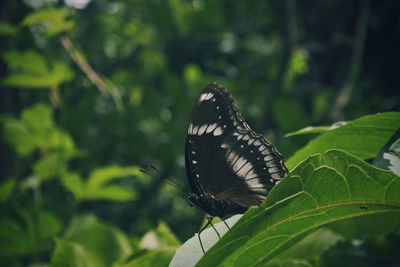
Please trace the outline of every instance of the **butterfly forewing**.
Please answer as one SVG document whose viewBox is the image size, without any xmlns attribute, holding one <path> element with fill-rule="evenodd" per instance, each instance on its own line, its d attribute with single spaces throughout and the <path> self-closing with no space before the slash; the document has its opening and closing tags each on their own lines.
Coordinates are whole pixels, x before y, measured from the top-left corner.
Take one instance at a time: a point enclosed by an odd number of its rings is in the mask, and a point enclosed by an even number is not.
<svg viewBox="0 0 400 267">
<path fill-rule="evenodd" d="M 255 133 L 242 118 L 235 106 L 231 94 L 221 86 L 214 83 L 205 87 L 200 94 L 193 110 L 188 129 L 185 154 L 187 174 L 193 192 L 198 195 L 207 195 L 219 200 L 224 200 L 228 205 L 228 212 L 235 213 L 241 212 L 253 205 L 259 205 L 276 182 L 285 176 L 287 172 L 282 157 L 270 143 L 266 141 L 264 137 Z"/>
</svg>

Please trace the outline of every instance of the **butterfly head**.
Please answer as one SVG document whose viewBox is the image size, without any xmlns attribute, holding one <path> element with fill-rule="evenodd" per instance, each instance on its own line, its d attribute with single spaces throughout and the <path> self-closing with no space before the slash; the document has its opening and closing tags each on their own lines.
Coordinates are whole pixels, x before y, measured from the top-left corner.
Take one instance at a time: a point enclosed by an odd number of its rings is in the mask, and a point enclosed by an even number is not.
<svg viewBox="0 0 400 267">
<path fill-rule="evenodd" d="M 226 205 L 225 201 L 216 199 L 212 196 L 204 194 L 205 195 L 198 195 L 193 193 L 189 193 L 191 194 L 187 195 L 186 200 L 191 204 L 195 205 L 199 207 L 208 213 L 209 215 L 214 216 L 222 217 L 224 214 L 224 210 L 225 212 Z"/>
</svg>

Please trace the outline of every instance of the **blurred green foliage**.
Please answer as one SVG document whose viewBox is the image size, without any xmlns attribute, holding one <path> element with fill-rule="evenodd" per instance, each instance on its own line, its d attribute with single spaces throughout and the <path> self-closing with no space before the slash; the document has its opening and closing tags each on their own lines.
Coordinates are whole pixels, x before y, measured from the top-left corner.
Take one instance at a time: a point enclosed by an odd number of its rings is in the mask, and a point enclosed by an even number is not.
<svg viewBox="0 0 400 267">
<path fill-rule="evenodd" d="M 188 192 L 185 175 L 183 150 L 187 124 L 192 105 L 200 89 L 212 81 L 220 82 L 233 93 L 239 109 L 255 131 L 264 134 L 288 160 L 291 168 L 308 158 L 311 153 L 322 153 L 333 148 L 339 148 L 368 161 L 376 156 L 375 165 L 398 173 L 398 136 L 388 141 L 398 127 L 398 112 L 400 105 L 398 71 L 400 36 L 398 29 L 400 5 L 398 1 L 365 1 L 299 2 L 294 0 L 276 1 L 187 0 L 102 0 L 90 1 L 27 0 L 23 1 L 2 1 L 0 11 L 0 74 L 0 127 L 0 266 L 52 265 L 57 266 L 167 266 L 177 247 L 199 229 L 204 213 L 190 208 L 181 196 Z M 292 264 L 336 266 L 335 256 L 341 251 L 347 255 L 346 262 L 355 255 L 368 255 L 399 244 L 398 233 L 366 239 L 362 246 L 355 247 L 349 237 L 339 243 L 326 245 L 326 251 L 312 257 L 275 259 L 275 265 Z M 184 186 L 184 193 L 168 184 L 168 178 Z M 160 173 L 147 168 L 148 164 L 155 164 Z M 340 128 L 337 121 L 353 121 Z M 149 169 L 151 176 L 140 172 L 140 168 Z M 307 128 L 311 125 L 334 125 Z M 322 243 L 325 237 L 314 236 Z M 301 244 L 293 251 L 306 248 Z M 311 142 L 314 134 L 322 134 Z M 292 137 L 282 138 L 290 132 Z"/>
</svg>

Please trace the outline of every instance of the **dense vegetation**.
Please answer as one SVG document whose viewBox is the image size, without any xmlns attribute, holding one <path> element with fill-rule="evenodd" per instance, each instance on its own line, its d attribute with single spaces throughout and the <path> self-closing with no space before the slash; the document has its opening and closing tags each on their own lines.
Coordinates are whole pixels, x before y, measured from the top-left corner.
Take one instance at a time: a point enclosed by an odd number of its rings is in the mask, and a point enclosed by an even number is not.
<svg viewBox="0 0 400 267">
<path fill-rule="evenodd" d="M 1 150 L 0 205 L 0 266 L 167 266 L 177 248 L 200 228 L 205 213 L 189 207 L 182 197 L 189 189 L 183 192 L 168 183 L 169 179 L 187 188 L 183 151 L 187 124 L 193 103 L 201 87 L 213 81 L 221 83 L 231 91 L 241 112 L 253 129 L 265 135 L 286 158 L 291 174 L 275 187 L 264 204 L 247 212 L 232 229 L 199 262 L 200 267 L 224 264 L 231 266 L 248 266 L 252 264 L 322 266 L 352 265 L 357 266 L 399 265 L 397 252 L 400 241 L 400 142 L 400 95 L 397 66 L 400 59 L 399 1 L 319 1 L 139 0 L 98 0 L 79 5 L 84 1 L 27 0 L 2 2 L 0 12 L 1 81 L 0 102 Z M 189 244 L 181 247 L 183 253 L 175 261 L 179 265 L 204 256 Z M 160 173 L 148 168 L 149 164 L 156 166 Z M 139 169 L 146 169 L 152 176 L 142 173 Z M 213 233 L 205 231 L 204 240 Z"/>
</svg>

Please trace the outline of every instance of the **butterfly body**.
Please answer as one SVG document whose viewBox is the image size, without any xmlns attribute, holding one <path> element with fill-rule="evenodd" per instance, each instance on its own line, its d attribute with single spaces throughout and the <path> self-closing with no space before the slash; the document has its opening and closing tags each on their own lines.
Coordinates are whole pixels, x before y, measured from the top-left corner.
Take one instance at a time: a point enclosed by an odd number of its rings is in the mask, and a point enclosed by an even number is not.
<svg viewBox="0 0 400 267">
<path fill-rule="evenodd" d="M 198 206 L 210 215 L 220 217 L 233 214 L 244 213 L 250 206 L 258 206 L 265 200 L 266 196 L 273 186 L 288 173 L 284 164 L 282 155 L 261 135 L 255 133 L 242 118 L 235 106 L 231 95 L 226 89 L 215 83 L 206 86 L 201 92 L 193 109 L 189 124 L 185 150 L 185 161 L 188 180 L 193 193 L 188 195 L 187 200 Z"/>
</svg>

